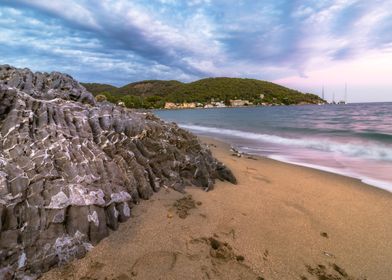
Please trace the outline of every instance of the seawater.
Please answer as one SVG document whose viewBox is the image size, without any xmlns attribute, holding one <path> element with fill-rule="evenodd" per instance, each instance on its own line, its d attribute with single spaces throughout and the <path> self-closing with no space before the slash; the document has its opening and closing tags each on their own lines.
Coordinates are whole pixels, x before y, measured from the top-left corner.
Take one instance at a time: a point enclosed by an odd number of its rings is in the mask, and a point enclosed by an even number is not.
<svg viewBox="0 0 392 280">
<path fill-rule="evenodd" d="M 153 112 L 164 120 L 176 122 L 179 126 L 200 135 L 213 137 L 227 142 L 239 150 L 251 154 L 259 155 L 285 162 L 323 170 L 359 179 L 366 183 L 392 192 L 392 103 L 362 103 L 364 104 L 287 106 L 203 109 L 179 110 L 157 110 Z"/>
</svg>

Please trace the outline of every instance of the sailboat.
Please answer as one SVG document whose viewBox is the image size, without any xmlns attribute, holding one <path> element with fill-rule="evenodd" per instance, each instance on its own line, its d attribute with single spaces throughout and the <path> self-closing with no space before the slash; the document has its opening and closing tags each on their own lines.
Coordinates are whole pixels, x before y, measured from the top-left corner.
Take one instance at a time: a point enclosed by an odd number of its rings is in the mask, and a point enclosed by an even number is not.
<svg viewBox="0 0 392 280">
<path fill-rule="evenodd" d="M 346 104 L 347 100 L 347 82 L 345 85 L 345 91 L 344 100 L 339 101 L 338 104 Z"/>
<path fill-rule="evenodd" d="M 327 103 L 329 102 L 325 101 L 324 86 L 323 84 L 322 89 L 322 100 L 325 102 L 319 102 L 318 105 L 322 105 L 329 104 Z"/>
</svg>

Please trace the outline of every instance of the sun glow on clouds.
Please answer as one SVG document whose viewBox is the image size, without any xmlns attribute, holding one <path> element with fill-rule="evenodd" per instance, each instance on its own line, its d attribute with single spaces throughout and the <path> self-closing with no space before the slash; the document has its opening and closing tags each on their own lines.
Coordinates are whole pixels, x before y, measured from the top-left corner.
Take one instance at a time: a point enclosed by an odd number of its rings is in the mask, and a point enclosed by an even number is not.
<svg viewBox="0 0 392 280">
<path fill-rule="evenodd" d="M 392 1 L 337 0 L 303 1 L 279 0 L 248 1 L 202 0 L 183 1 L 177 0 L 132 0 L 75 1 L 0 0 L 0 62 L 43 71 L 59 70 L 67 72 L 80 80 L 112 83 L 118 85 L 142 79 L 177 79 L 188 81 L 210 76 L 235 76 L 277 81 L 289 86 L 319 94 L 322 85 L 341 88 L 346 81 L 352 90 L 359 90 L 351 95 L 352 101 L 367 101 L 392 100 L 389 91 L 390 85 L 392 37 Z M 371 92 L 372 87 L 377 89 L 378 95 Z"/>
</svg>

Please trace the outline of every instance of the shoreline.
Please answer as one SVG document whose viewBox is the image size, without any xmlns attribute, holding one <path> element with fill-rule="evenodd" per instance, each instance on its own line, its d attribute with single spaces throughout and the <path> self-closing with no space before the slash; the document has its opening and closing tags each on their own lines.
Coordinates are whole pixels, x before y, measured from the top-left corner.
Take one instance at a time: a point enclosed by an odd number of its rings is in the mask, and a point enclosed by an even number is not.
<svg viewBox="0 0 392 280">
<path fill-rule="evenodd" d="M 363 185 L 362 187 L 374 189 L 383 193 L 386 193 L 392 197 L 392 192 L 385 188 L 370 184 L 365 182 L 365 179 L 350 176 L 343 173 L 338 173 L 331 169 L 320 166 L 309 164 L 304 163 L 287 161 L 278 159 L 278 157 L 272 157 L 255 154 L 244 152 L 240 152 L 244 158 L 248 157 L 255 158 L 259 160 L 268 161 L 274 162 L 289 166 L 294 167 L 302 168 L 321 173 L 322 174 L 336 176 L 341 177 L 346 180 L 353 180 L 355 183 Z M 229 143 L 217 138 L 208 136 L 204 136 L 196 135 L 204 143 L 212 142 L 216 143 L 224 149 L 230 150 L 233 146 Z"/>
<path fill-rule="evenodd" d="M 230 145 L 210 138 L 200 137 L 201 141 L 209 145 L 214 156 L 232 170 L 238 181 L 238 185 L 217 181 L 213 190 L 208 193 L 194 187 L 187 187 L 185 195 L 170 189 L 162 189 L 150 199 L 132 208 L 132 219 L 120 225 L 119 229 L 103 240 L 84 258 L 73 262 L 65 267 L 53 269 L 44 275 L 42 279 L 110 279 L 263 279 L 267 280 L 298 279 L 318 279 L 318 275 L 334 275 L 342 278 L 323 278 L 328 279 L 368 279 L 389 280 L 392 273 L 392 224 L 388 215 L 392 208 L 392 195 L 388 192 L 362 183 L 355 179 L 261 157 L 251 156 L 236 157 L 229 151 Z M 182 219 L 183 202 L 189 199 L 195 202 Z M 217 240 L 219 249 L 212 248 L 211 240 Z"/>
<path fill-rule="evenodd" d="M 281 156 L 264 156 L 252 153 L 244 152 L 240 151 L 240 153 L 246 156 L 248 155 L 262 159 L 266 159 L 294 166 L 297 166 L 323 172 L 330 174 L 341 176 L 358 181 L 358 182 L 366 185 L 369 187 L 378 189 L 392 194 L 392 189 L 390 185 L 385 181 L 375 179 L 355 174 L 350 175 L 349 173 L 341 172 L 337 169 L 314 164 L 298 162 L 288 160 Z M 232 147 L 240 150 L 239 148 L 232 145 L 218 138 L 210 136 L 204 136 L 198 135 L 198 138 L 205 142 L 209 140 L 219 142 L 223 145 L 227 145 L 228 150 Z"/>
<path fill-rule="evenodd" d="M 356 104 L 348 105 L 347 110 L 341 110 L 337 107 L 331 108 L 315 106 L 302 106 L 297 108 L 247 108 L 228 110 L 215 110 L 205 111 L 205 114 L 200 114 L 195 111 L 182 111 L 183 113 L 168 111 L 156 111 L 155 114 L 164 120 L 177 123 L 180 127 L 198 135 L 202 135 L 231 143 L 236 148 L 243 152 L 273 158 L 283 162 L 315 168 L 358 179 L 370 185 L 387 190 L 392 193 L 392 176 L 390 171 L 392 156 L 391 136 L 380 120 L 371 125 L 374 120 L 370 119 L 356 123 L 354 116 L 357 110 L 364 110 L 370 114 L 376 114 L 378 106 L 383 112 L 388 109 L 388 104 L 382 103 L 381 105 L 373 106 L 365 104 Z M 330 117 L 335 114 L 340 115 L 339 121 Z"/>
<path fill-rule="evenodd" d="M 307 104 L 287 104 L 289 105 L 284 104 L 280 104 L 260 105 L 261 104 L 256 105 L 238 106 L 234 106 L 214 107 L 204 107 L 184 108 L 157 108 L 145 109 L 147 110 L 151 110 L 152 112 L 157 111 L 167 111 L 174 110 L 172 111 L 181 110 L 185 110 L 204 109 L 216 109 L 235 108 L 248 108 L 253 107 L 251 108 L 258 107 L 276 107 L 280 106 L 284 107 L 295 106 L 307 106 L 312 105 L 316 106 L 335 105 L 342 105 L 340 104 L 321 104 L 309 103 Z"/>
<path fill-rule="evenodd" d="M 352 175 L 340 171 L 336 169 L 323 166 L 314 164 L 310 164 L 281 159 L 279 159 L 279 156 L 273 157 L 266 157 L 269 159 L 288 164 L 302 167 L 320 171 L 328 173 L 345 177 L 356 180 L 361 183 L 366 185 L 369 187 L 375 188 L 390 193 L 392 193 L 392 189 L 390 185 L 385 181 L 383 181 L 375 179 L 368 177 L 362 177 L 359 175 L 354 174 Z M 262 157 L 263 156 L 255 155 L 254 156 Z"/>
</svg>

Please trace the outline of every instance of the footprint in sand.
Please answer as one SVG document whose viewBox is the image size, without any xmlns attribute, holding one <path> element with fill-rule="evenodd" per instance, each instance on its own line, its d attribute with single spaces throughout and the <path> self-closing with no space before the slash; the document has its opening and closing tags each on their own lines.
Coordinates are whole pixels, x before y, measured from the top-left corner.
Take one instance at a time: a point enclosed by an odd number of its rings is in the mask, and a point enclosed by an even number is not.
<svg viewBox="0 0 392 280">
<path fill-rule="evenodd" d="M 132 278 L 126 274 L 122 273 L 124 274 L 121 274 L 115 278 L 113 279 L 116 280 L 131 280 Z"/>
<path fill-rule="evenodd" d="M 178 255 L 180 253 L 168 251 L 156 251 L 144 255 L 138 259 L 137 259 L 131 269 L 131 274 L 136 277 L 142 279 L 158 279 L 162 276 L 173 270 L 177 261 Z"/>
<path fill-rule="evenodd" d="M 250 176 L 250 178 L 257 181 L 261 181 L 267 183 L 271 183 L 271 181 L 267 178 L 266 177 L 259 174 L 257 169 L 249 167 L 246 167 L 246 174 L 247 172 Z"/>
<path fill-rule="evenodd" d="M 258 273 L 254 272 L 246 263 L 246 257 L 235 253 L 234 249 L 227 243 L 212 237 L 210 238 L 203 237 L 190 239 L 186 252 L 162 251 L 151 252 L 142 256 L 137 260 L 129 271 L 132 280 L 141 279 L 148 279 L 177 280 L 188 279 L 192 280 L 207 279 L 214 279 L 218 280 L 231 279 L 251 280 L 262 279 Z"/>
<path fill-rule="evenodd" d="M 265 177 L 263 176 L 253 176 L 251 177 L 255 180 L 264 182 L 269 184 L 270 182 L 271 184 L 271 181 Z"/>
</svg>

